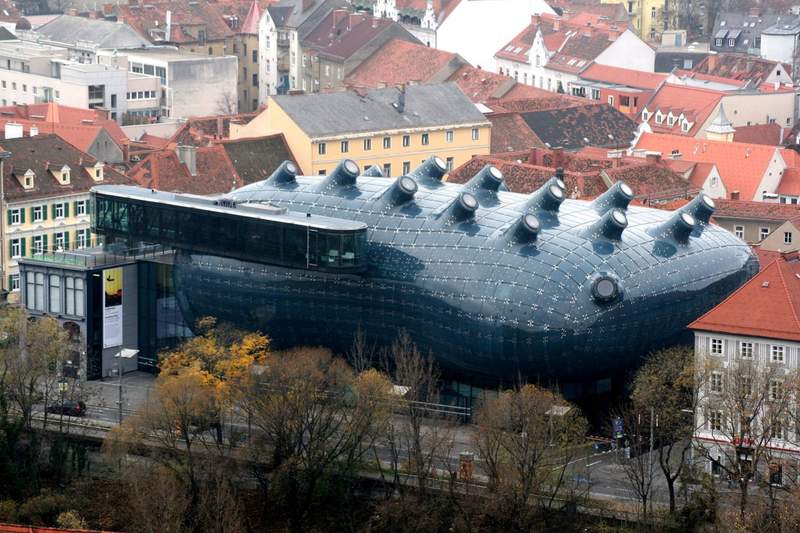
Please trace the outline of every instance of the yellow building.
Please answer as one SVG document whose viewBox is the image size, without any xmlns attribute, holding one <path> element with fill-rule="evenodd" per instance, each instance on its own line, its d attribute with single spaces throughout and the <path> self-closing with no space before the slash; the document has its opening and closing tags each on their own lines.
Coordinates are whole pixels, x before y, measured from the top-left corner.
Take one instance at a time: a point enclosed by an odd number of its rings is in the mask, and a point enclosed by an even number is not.
<svg viewBox="0 0 800 533">
<path fill-rule="evenodd" d="M 38 135 L 40 136 L 3 140 L 3 148 L 9 154 L 2 164 L 2 193 L 0 227 L 3 247 L 2 262 L 2 287 L 10 302 L 18 302 L 20 285 L 17 262 L 19 258 L 88 247 L 92 242 L 89 215 L 89 191 L 95 184 L 133 184 L 128 178 L 77 149 L 56 135 Z"/>
<path fill-rule="evenodd" d="M 667 29 L 676 29 L 678 3 L 673 0 L 600 0 L 604 4 L 623 4 L 630 18 L 630 29 L 644 40 L 655 41 L 659 39 L 662 32 Z"/>
<path fill-rule="evenodd" d="M 278 95 L 271 97 L 264 111 L 247 124 L 231 124 L 231 138 L 258 137 L 274 133 L 283 134 L 303 174 L 328 174 L 343 159 L 353 159 L 363 170 L 375 164 L 388 176 L 404 175 L 432 155 L 436 155 L 446 162 L 449 169 L 456 168 L 473 157 L 490 153 L 490 123 L 454 83 L 431 85 L 412 85 L 402 91 L 397 88 L 376 89 L 361 95 L 353 91 L 296 95 Z"/>
</svg>

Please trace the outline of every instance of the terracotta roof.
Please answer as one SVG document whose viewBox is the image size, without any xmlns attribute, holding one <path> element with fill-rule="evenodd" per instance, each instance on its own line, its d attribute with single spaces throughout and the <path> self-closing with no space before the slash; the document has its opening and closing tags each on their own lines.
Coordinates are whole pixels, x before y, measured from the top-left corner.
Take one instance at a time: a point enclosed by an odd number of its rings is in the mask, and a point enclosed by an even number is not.
<svg viewBox="0 0 800 533">
<path fill-rule="evenodd" d="M 0 107 L 0 119 L 7 123 L 10 119 L 25 126 L 26 132 L 32 124 L 37 126 L 40 132 L 55 132 L 67 138 L 70 134 L 75 136 L 68 139 L 79 148 L 85 149 L 96 136 L 96 132 L 89 140 L 88 130 L 103 128 L 121 146 L 127 143 L 129 139 L 116 121 L 109 119 L 104 111 L 66 106 L 53 102 L 48 103 L 30 104 Z M 65 126 L 81 127 L 71 134 L 66 129 L 63 134 L 58 129 Z"/>
<path fill-rule="evenodd" d="M 222 146 L 236 173 L 245 184 L 251 183 L 265 179 L 275 171 L 281 163 L 287 160 L 293 161 L 299 167 L 282 133 L 262 137 L 220 141 L 217 145 Z"/>
<path fill-rule="evenodd" d="M 69 529 L 50 527 L 16 524 L 0 523 L 0 533 L 113 533 L 108 531 L 77 529 Z"/>
<path fill-rule="evenodd" d="M 239 34 L 245 34 L 258 35 L 258 27 L 261 16 L 261 12 L 257 0 L 253 0 L 245 18 L 238 29 Z"/>
<path fill-rule="evenodd" d="M 651 128 L 655 132 L 673 133 L 677 135 L 695 136 L 717 106 L 725 93 L 708 89 L 669 84 L 664 84 L 644 106 L 650 115 L 647 121 Z M 670 126 L 666 117 L 670 112 L 677 117 L 684 115 L 691 125 L 688 131 L 683 131 L 681 121 L 677 120 Z M 656 113 L 659 109 L 664 116 L 661 124 L 656 123 Z"/>
<path fill-rule="evenodd" d="M 492 98 L 497 98 L 503 96 L 517 83 L 510 77 L 490 72 L 468 65 L 464 65 L 450 77 L 448 81 L 454 82 L 469 99 L 477 103 L 485 102 Z"/>
<path fill-rule="evenodd" d="M 226 22 L 218 5 L 206 0 L 181 0 L 149 1 L 133 4 L 120 4 L 115 6 L 118 20 L 128 24 L 144 37 L 152 42 L 162 44 L 166 42 L 175 43 L 192 43 L 201 42 L 199 30 L 205 31 L 205 41 L 218 41 L 232 37 L 234 33 Z M 166 11 L 171 11 L 171 35 L 165 35 Z"/>
<path fill-rule="evenodd" d="M 492 124 L 491 133 L 491 153 L 512 152 L 528 149 L 534 147 L 540 147 L 544 148 L 545 144 L 538 138 L 528 126 L 519 114 L 509 114 L 489 115 L 488 117 Z"/>
<path fill-rule="evenodd" d="M 339 9 L 330 12 L 303 40 L 303 46 L 313 49 L 315 54 L 338 59 L 348 59 L 378 35 L 396 23 L 390 19 L 373 17 L 365 13 L 352 13 L 347 10 Z"/>
<path fill-rule="evenodd" d="M 139 142 L 153 148 L 158 149 L 166 147 L 170 142 L 170 140 L 165 138 L 159 137 L 148 133 L 144 133 L 139 140 Z"/>
<path fill-rule="evenodd" d="M 552 92 L 529 85 L 520 83 L 516 83 L 509 91 L 500 97 L 505 100 L 526 99 L 537 99 L 546 98 L 551 99 L 554 97 L 563 97 L 564 95 L 557 95 Z M 566 100 L 562 98 L 562 102 Z"/>
<path fill-rule="evenodd" d="M 346 77 L 344 84 L 351 87 L 377 87 L 382 83 L 389 85 L 397 85 L 413 81 L 418 83 L 439 82 L 445 79 L 433 79 L 436 75 L 448 70 L 447 66 L 454 71 L 466 62 L 456 54 L 439 50 L 419 43 L 414 43 L 400 39 L 391 39 L 365 60 Z"/>
<path fill-rule="evenodd" d="M 701 189 L 691 184 L 680 174 L 672 170 L 666 165 L 644 161 L 633 163 L 627 161 L 621 166 L 605 170 L 606 175 L 614 182 L 619 181 L 627 183 L 633 190 L 637 198 L 648 203 L 669 200 L 676 198 L 686 198 L 697 194 Z"/>
<path fill-rule="evenodd" d="M 763 145 L 743 143 L 703 140 L 675 135 L 645 134 L 641 136 L 635 148 L 660 152 L 664 158 L 676 152 L 681 154 L 682 159 L 715 164 L 719 172 L 728 194 L 739 191 L 741 200 L 750 200 L 754 198 L 758 186 L 772 160 L 780 156 L 776 148 Z"/>
<path fill-rule="evenodd" d="M 778 187 L 775 192 L 778 194 L 789 196 L 800 196 L 800 169 L 795 167 L 793 168 L 788 168 L 785 170 Z"/>
<path fill-rule="evenodd" d="M 486 105 L 492 109 L 495 113 L 506 112 L 517 112 L 519 113 L 568 108 L 589 105 L 594 105 L 585 98 L 571 96 L 545 91 L 532 97 L 528 97 L 516 98 L 514 94 L 520 92 L 512 90 L 507 93 L 501 98 L 495 98 L 487 101 Z"/>
<path fill-rule="evenodd" d="M 693 70 L 705 74 L 736 80 L 749 82 L 750 86 L 756 87 L 762 84 L 779 63 L 747 54 L 718 53 L 706 57 L 696 64 Z M 783 64 L 787 73 L 791 71 L 789 65 Z"/>
<path fill-rule="evenodd" d="M 4 163 L 4 194 L 8 201 L 20 201 L 60 196 L 85 192 L 98 183 L 93 180 L 84 167 L 92 167 L 98 162 L 92 156 L 78 149 L 57 135 L 44 134 L 33 137 L 25 137 L 0 141 L 3 150 L 11 151 L 11 155 Z M 105 164 L 103 184 L 133 184 L 131 180 L 111 167 Z M 61 184 L 50 171 L 59 170 L 65 165 L 69 166 L 72 171 L 69 184 Z M 35 173 L 34 188 L 27 190 L 23 188 L 19 180 L 29 169 Z"/>
<path fill-rule="evenodd" d="M 597 146 L 628 146 L 634 139 L 636 124 L 632 119 L 610 106 L 602 104 L 589 104 L 587 105 L 533 112 L 523 113 L 522 117 L 538 138 L 551 147 L 560 147 L 566 150 L 578 149 L 588 145 Z"/>
<path fill-rule="evenodd" d="M 214 141 L 228 138 L 230 135 L 230 126 L 231 122 L 245 124 L 254 118 L 260 111 L 257 112 L 237 115 L 222 115 L 206 117 L 197 117 L 189 118 L 171 137 L 170 141 L 181 145 L 204 146 L 208 145 Z"/>
<path fill-rule="evenodd" d="M 581 73 L 581 78 L 588 80 L 621 85 L 629 87 L 644 89 L 655 89 L 667 78 L 668 74 L 662 73 L 654 73 L 604 65 L 593 63 L 591 66 Z"/>
<path fill-rule="evenodd" d="M 591 28 L 583 28 L 569 36 L 554 55 L 549 58 L 546 64 L 546 68 L 571 73 L 579 73 L 586 69 L 594 60 L 598 56 L 613 43 L 610 34 Z"/>
<path fill-rule="evenodd" d="M 782 252 L 770 250 L 763 249 L 759 244 L 754 244 L 756 245 L 751 245 L 751 248 L 758 258 L 760 267 L 760 270 L 762 270 L 768 266 L 774 261 L 782 258 L 783 255 Z"/>
<path fill-rule="evenodd" d="M 688 326 L 690 329 L 783 340 L 800 341 L 800 261 L 795 260 L 777 259 L 764 268 L 755 276 L 721 303 Z"/>
<path fill-rule="evenodd" d="M 780 146 L 782 142 L 785 133 L 783 128 L 777 123 L 761 124 L 737 127 L 734 136 L 734 142 L 740 142 L 760 144 L 774 146 Z"/>
<path fill-rule="evenodd" d="M 794 218 L 800 215 L 800 206 L 797 205 L 755 201 L 737 200 L 715 199 L 717 209 L 713 216 L 717 218 L 731 218 L 746 219 L 760 221 L 772 221 L 781 223 Z"/>
</svg>

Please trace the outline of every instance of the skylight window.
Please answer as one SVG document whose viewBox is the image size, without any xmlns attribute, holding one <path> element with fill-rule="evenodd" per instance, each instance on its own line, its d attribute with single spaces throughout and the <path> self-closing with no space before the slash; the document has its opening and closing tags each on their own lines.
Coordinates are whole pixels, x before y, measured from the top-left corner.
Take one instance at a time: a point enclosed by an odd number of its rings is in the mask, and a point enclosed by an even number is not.
<svg viewBox="0 0 800 533">
<path fill-rule="evenodd" d="M 726 21 L 724 20 L 722 20 L 720 24 L 721 27 L 724 27 L 726 25 Z"/>
<path fill-rule="evenodd" d="M 521 47 L 517 47 L 514 49 L 514 53 L 519 53 L 523 50 L 522 49 Z"/>
<path fill-rule="evenodd" d="M 514 47 L 513 45 L 508 45 L 505 49 L 505 51 L 509 51 L 509 52 L 513 51 Z"/>
</svg>

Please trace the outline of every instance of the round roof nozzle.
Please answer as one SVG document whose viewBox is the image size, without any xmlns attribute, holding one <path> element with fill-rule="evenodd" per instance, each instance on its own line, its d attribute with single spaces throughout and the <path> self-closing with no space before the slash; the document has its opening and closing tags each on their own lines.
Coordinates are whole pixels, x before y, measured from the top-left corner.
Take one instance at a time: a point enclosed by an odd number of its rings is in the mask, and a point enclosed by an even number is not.
<svg viewBox="0 0 800 533">
<path fill-rule="evenodd" d="M 613 208 L 626 210 L 634 196 L 634 192 L 630 186 L 623 182 L 617 182 L 604 193 L 593 201 L 592 205 L 598 213 L 604 213 Z"/>
<path fill-rule="evenodd" d="M 359 172 L 359 168 L 357 164 L 352 160 L 348 159 L 344 161 L 343 167 L 345 171 L 352 176 L 356 177 Z"/>
<path fill-rule="evenodd" d="M 447 167 L 444 161 L 440 158 L 436 156 L 430 156 L 419 166 L 409 173 L 409 176 L 417 180 L 426 179 L 440 181 L 446 172 L 447 171 Z"/>
<path fill-rule="evenodd" d="M 618 281 L 612 277 L 604 274 L 598 277 L 593 281 L 591 289 L 592 295 L 596 302 L 601 303 L 609 303 L 614 301 L 619 298 L 621 291 Z"/>
<path fill-rule="evenodd" d="M 381 168 L 376 165 L 372 165 L 361 174 L 365 177 L 385 177 Z"/>
<path fill-rule="evenodd" d="M 323 183 L 323 187 L 326 188 L 332 186 L 339 187 L 356 185 L 356 179 L 359 174 L 359 167 L 352 159 L 345 159 L 339 163 Z"/>
<path fill-rule="evenodd" d="M 629 222 L 623 210 L 614 207 L 608 211 L 597 221 L 588 228 L 584 233 L 584 237 L 592 239 L 597 238 L 603 238 L 611 240 L 621 240 L 622 234 Z"/>
<path fill-rule="evenodd" d="M 278 185 L 292 183 L 296 182 L 296 177 L 298 170 L 295 164 L 291 161 L 286 160 L 267 178 L 267 182 L 273 185 Z"/>
<path fill-rule="evenodd" d="M 400 176 L 395 181 L 391 188 L 390 195 L 391 203 L 395 205 L 399 205 L 410 201 L 414 196 L 418 190 L 417 182 L 412 178 L 408 176 Z"/>
<path fill-rule="evenodd" d="M 716 208 L 714 200 L 709 196 L 702 192 L 680 210 L 690 214 L 699 221 L 707 225 Z"/>
<path fill-rule="evenodd" d="M 436 166 L 441 172 L 445 172 L 447 168 L 445 162 L 440 158 L 436 156 L 434 156 L 434 162 Z"/>
<path fill-rule="evenodd" d="M 513 229 L 510 233 L 513 241 L 520 243 L 532 242 L 536 240 L 541 228 L 540 220 L 535 216 L 531 214 L 523 214 L 515 225 Z"/>
<path fill-rule="evenodd" d="M 564 190 L 555 182 L 556 178 L 551 178 L 541 187 L 532 193 L 531 198 L 526 205 L 527 210 L 541 210 L 554 212 L 558 211 L 561 204 L 565 198 Z"/>
<path fill-rule="evenodd" d="M 499 169 L 491 165 L 486 165 L 474 176 L 469 180 L 465 186 L 465 190 L 476 192 L 482 190 L 493 192 L 497 192 L 502 184 L 503 182 L 503 176 Z"/>
<path fill-rule="evenodd" d="M 565 173 L 564 168 L 562 167 L 557 167 L 555 171 L 555 177 L 559 178 L 559 179 L 563 180 Z"/>
<path fill-rule="evenodd" d="M 461 192 L 457 198 L 452 202 L 451 207 L 452 219 L 459 221 L 463 221 L 473 218 L 479 206 L 477 198 L 471 192 Z"/>
</svg>

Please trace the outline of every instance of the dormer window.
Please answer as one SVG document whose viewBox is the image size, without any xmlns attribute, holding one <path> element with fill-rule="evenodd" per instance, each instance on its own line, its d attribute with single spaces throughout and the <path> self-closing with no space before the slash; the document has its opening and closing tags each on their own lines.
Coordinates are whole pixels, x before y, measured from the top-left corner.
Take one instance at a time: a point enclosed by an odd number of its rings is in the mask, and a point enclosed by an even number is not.
<svg viewBox="0 0 800 533">
<path fill-rule="evenodd" d="M 71 170 L 69 166 L 68 165 L 64 165 L 61 169 L 60 174 L 60 183 L 63 184 L 69 184 L 71 176 L 70 177 Z"/>
<path fill-rule="evenodd" d="M 684 132 L 688 132 L 690 128 L 690 124 L 688 121 L 684 120 L 682 124 L 682 131 Z"/>
<path fill-rule="evenodd" d="M 647 121 L 649 120 L 650 116 L 647 110 L 643 110 L 642 113 L 642 120 L 646 122 Z"/>
<path fill-rule="evenodd" d="M 675 117 L 671 114 L 669 114 L 667 118 L 668 118 L 668 126 L 673 126 L 675 122 Z"/>
<path fill-rule="evenodd" d="M 98 161 L 90 171 L 90 173 L 95 181 L 103 181 L 104 177 L 104 164 Z"/>
<path fill-rule="evenodd" d="M 657 111 L 655 115 L 657 125 L 658 124 L 662 124 L 663 122 L 664 115 L 659 111 Z"/>
<path fill-rule="evenodd" d="M 730 47 L 734 47 L 735 45 L 735 39 L 733 38 L 729 38 L 728 41 L 728 46 Z"/>
<path fill-rule="evenodd" d="M 23 177 L 23 188 L 27 190 L 34 188 L 35 181 L 35 173 L 29 168 L 25 173 Z"/>
</svg>

